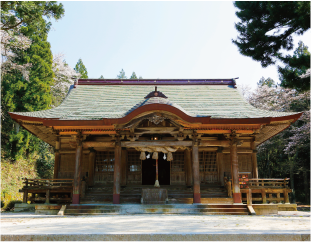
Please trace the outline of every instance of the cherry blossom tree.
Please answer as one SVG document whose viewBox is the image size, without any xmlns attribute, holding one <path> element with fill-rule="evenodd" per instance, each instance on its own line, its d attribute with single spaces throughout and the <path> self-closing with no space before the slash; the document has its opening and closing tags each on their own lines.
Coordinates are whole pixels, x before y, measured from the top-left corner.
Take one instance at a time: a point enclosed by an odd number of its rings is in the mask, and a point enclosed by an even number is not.
<svg viewBox="0 0 311 242">
<path fill-rule="evenodd" d="M 53 106 L 58 106 L 62 101 L 65 97 L 70 87 L 73 83 L 75 79 L 80 77 L 81 75 L 82 74 L 78 73 L 65 62 L 64 58 L 64 54 L 57 54 L 53 56 L 53 62 L 52 69 L 55 75 L 54 80 L 54 84 L 51 88 L 51 92 L 52 92 L 54 98 L 53 102 Z"/>
</svg>

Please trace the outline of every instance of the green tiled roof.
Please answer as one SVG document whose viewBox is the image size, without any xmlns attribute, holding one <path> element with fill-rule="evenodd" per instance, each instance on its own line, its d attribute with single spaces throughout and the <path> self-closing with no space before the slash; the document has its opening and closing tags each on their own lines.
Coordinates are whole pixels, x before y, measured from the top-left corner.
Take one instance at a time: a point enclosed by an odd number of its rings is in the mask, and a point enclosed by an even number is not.
<svg viewBox="0 0 311 242">
<path fill-rule="evenodd" d="M 168 97 L 167 99 L 155 97 L 144 99 L 147 94 L 154 90 L 154 86 L 149 85 L 77 85 L 76 88 L 72 88 L 67 96 L 60 106 L 48 110 L 33 112 L 20 112 L 15 114 L 32 117 L 49 118 L 57 118 L 63 120 L 93 120 L 105 118 L 122 118 L 138 107 L 155 103 L 159 103 L 173 106 L 179 109 L 188 115 L 194 117 L 204 117 L 211 116 L 211 118 L 252 118 L 279 117 L 297 114 L 286 112 L 274 112 L 257 109 L 246 102 L 241 95 L 237 88 L 231 86 L 221 85 L 162 85 L 158 86 L 158 91 L 160 91 Z"/>
</svg>

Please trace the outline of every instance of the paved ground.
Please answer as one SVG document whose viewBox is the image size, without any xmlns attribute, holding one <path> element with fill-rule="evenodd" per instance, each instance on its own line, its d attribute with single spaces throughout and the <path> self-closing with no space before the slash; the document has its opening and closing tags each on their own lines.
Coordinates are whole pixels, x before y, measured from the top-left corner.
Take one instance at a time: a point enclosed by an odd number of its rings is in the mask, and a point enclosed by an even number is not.
<svg viewBox="0 0 311 242">
<path fill-rule="evenodd" d="M 3 212 L 1 215 L 1 239 L 4 240 L 310 240 L 310 212 L 297 211 L 279 212 L 279 215 L 265 216 L 213 216 L 191 215 L 99 215 L 77 216 L 35 215 L 32 213 L 23 213 Z"/>
</svg>

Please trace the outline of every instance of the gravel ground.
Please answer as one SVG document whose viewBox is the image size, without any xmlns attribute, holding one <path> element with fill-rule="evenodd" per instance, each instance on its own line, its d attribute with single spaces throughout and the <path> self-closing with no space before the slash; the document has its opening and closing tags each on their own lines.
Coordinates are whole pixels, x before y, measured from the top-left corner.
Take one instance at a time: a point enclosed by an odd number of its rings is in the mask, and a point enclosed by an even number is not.
<svg viewBox="0 0 311 242">
<path fill-rule="evenodd" d="M 223 216 L 187 215 L 157 215 L 153 214 L 149 215 L 84 215 L 77 216 L 35 215 L 32 213 L 27 213 L 1 212 L 1 235 L 35 235 L 56 234 L 54 235 L 71 234 L 75 235 L 82 234 L 104 234 L 108 235 L 117 234 L 195 234 L 290 234 L 310 234 L 310 212 L 304 211 L 282 211 L 277 215 L 255 216 Z"/>
</svg>

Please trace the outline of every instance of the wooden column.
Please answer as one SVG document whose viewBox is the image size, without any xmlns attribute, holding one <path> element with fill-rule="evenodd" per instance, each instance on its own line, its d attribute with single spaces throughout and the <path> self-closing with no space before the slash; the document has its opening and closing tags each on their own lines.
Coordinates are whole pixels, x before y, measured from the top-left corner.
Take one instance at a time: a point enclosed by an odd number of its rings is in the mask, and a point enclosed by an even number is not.
<svg viewBox="0 0 311 242">
<path fill-rule="evenodd" d="M 76 154 L 75 163 L 74 183 L 73 190 L 72 203 L 75 204 L 79 204 L 80 202 L 81 181 L 81 176 L 82 166 L 81 168 L 82 152 L 83 148 L 82 147 L 82 137 L 79 135 L 76 140 L 77 142 Z"/>
<path fill-rule="evenodd" d="M 185 161 L 186 180 L 186 185 L 188 186 L 192 186 L 193 179 L 192 174 L 192 170 L 191 157 L 191 153 L 190 149 L 187 148 L 184 153 Z"/>
<path fill-rule="evenodd" d="M 55 153 L 54 170 L 54 179 L 57 179 L 58 177 L 59 170 L 60 164 L 60 160 L 61 156 L 60 151 L 60 139 L 58 135 L 57 138 L 55 148 Z"/>
<path fill-rule="evenodd" d="M 252 156 L 252 168 L 253 178 L 257 178 L 258 180 L 258 172 L 257 157 L 257 152 L 255 142 L 252 142 L 251 146 L 253 151 Z"/>
<path fill-rule="evenodd" d="M 224 156 L 222 152 L 223 151 L 223 147 L 219 147 L 217 151 L 217 160 L 219 176 L 218 176 L 220 184 L 223 186 L 224 186 Z"/>
<path fill-rule="evenodd" d="M 127 170 L 127 152 L 126 148 L 122 148 L 121 155 L 121 186 L 126 186 Z"/>
<path fill-rule="evenodd" d="M 95 164 L 96 156 L 96 152 L 93 148 L 89 148 L 90 152 L 89 155 L 89 159 L 88 176 L 88 186 L 94 186 L 94 180 Z"/>
<path fill-rule="evenodd" d="M 233 199 L 234 203 L 242 203 L 241 195 L 240 191 L 239 178 L 238 176 L 239 170 L 238 164 L 237 147 L 238 140 L 233 136 L 232 137 L 230 149 L 231 163 L 231 173 L 232 181 Z"/>
<path fill-rule="evenodd" d="M 194 134 L 194 139 L 192 148 L 192 152 L 193 170 L 193 193 L 194 191 L 193 198 L 193 203 L 201 203 L 200 186 L 200 181 L 199 162 L 199 150 L 198 143 L 199 143 L 197 139 Z"/>
<path fill-rule="evenodd" d="M 120 139 L 118 136 L 115 145 L 115 158 L 114 171 L 114 175 L 113 194 L 113 204 L 120 204 L 120 191 L 121 165 L 121 144 Z"/>
</svg>

